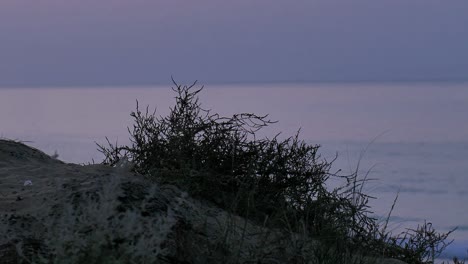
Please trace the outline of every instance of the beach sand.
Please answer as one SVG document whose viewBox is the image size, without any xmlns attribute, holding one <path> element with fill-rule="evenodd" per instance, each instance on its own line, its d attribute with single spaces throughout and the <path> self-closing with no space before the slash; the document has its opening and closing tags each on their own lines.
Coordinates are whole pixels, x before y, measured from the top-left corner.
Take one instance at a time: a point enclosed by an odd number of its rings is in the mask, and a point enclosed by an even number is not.
<svg viewBox="0 0 468 264">
<path fill-rule="evenodd" d="M 133 173 L 127 168 L 112 167 L 98 164 L 94 165 L 81 165 L 64 163 L 22 143 L 0 139 L 0 263 L 22 263 L 21 259 L 31 257 L 34 253 L 41 252 L 48 256 L 51 244 L 44 241 L 59 241 L 67 235 L 73 239 L 79 240 L 90 234 L 106 236 L 121 235 L 123 231 L 115 228 L 116 224 L 130 224 L 128 219 L 133 219 L 135 225 L 125 232 L 140 232 L 147 235 L 156 232 L 155 237 L 140 246 L 147 246 L 149 251 L 154 247 L 164 248 L 158 261 L 148 263 L 209 263 L 208 255 L 221 258 L 227 254 L 226 249 L 217 246 L 225 233 L 229 222 L 231 233 L 225 242 L 227 246 L 234 248 L 243 244 L 243 248 L 237 256 L 241 260 L 248 260 L 251 253 L 248 249 L 257 248 L 258 252 L 265 251 L 272 251 L 275 258 L 287 261 L 283 252 L 272 250 L 273 244 L 258 249 L 258 245 L 265 240 L 264 229 L 216 207 L 191 198 L 184 192 L 173 186 L 160 186 L 150 183 L 145 177 Z M 82 218 L 67 215 L 68 210 L 86 208 L 81 212 Z M 401 264 L 401 261 L 387 259 L 377 263 Z M 267 241 L 273 241 L 280 235 L 273 230 Z M 23 256 L 15 249 L 18 242 L 23 244 Z M 317 242 L 311 241 L 311 247 Z"/>
</svg>

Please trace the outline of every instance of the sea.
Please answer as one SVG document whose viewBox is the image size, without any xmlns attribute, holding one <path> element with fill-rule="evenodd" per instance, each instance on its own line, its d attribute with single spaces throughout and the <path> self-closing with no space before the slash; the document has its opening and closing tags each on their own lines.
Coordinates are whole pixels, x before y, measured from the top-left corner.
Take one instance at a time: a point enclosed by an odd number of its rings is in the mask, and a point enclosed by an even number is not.
<svg viewBox="0 0 468 264">
<path fill-rule="evenodd" d="M 204 109 L 227 116 L 237 113 L 267 114 L 270 119 L 277 122 L 258 132 L 258 136 L 286 138 L 300 132 L 299 137 L 308 143 L 320 145 L 319 155 L 329 161 L 334 160 L 332 170 L 345 174 L 358 171 L 359 175 L 368 179 L 364 189 L 366 193 L 374 197 L 369 203 L 374 216 L 383 221 L 391 214 L 387 230 L 396 234 L 429 222 L 438 232 L 447 232 L 457 227 L 449 238 L 453 242 L 440 257 L 439 261 L 457 256 L 468 259 L 468 83 L 439 82 L 435 83 L 284 83 L 262 84 L 206 84 L 198 97 Z M 134 124 L 130 113 L 136 109 L 137 100 L 141 109 L 148 109 L 161 116 L 168 114 L 175 101 L 174 85 L 139 87 L 102 87 L 0 88 L 0 137 L 22 141 L 49 154 L 58 153 L 60 159 L 66 162 L 84 164 L 102 162 L 103 156 L 97 149 L 96 143 L 104 144 L 107 137 L 112 143 L 129 144 L 129 134 L 127 128 Z M 330 189 L 338 183 L 330 181 Z M 396 197 L 395 207 L 391 210 Z"/>
</svg>

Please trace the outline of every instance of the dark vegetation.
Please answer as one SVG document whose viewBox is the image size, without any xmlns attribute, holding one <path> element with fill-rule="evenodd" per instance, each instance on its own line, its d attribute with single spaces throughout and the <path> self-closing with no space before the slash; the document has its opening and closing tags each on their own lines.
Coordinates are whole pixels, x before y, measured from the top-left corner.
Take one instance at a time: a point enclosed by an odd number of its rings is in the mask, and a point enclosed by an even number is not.
<svg viewBox="0 0 468 264">
<path fill-rule="evenodd" d="M 271 138 L 258 138 L 258 131 L 274 122 L 264 116 L 248 113 L 242 113 L 227 117 L 222 116 L 202 108 L 197 96 L 203 88 L 196 88 L 196 83 L 189 86 L 182 86 L 175 83 L 176 103 L 167 117 L 158 116 L 147 108 L 143 110 L 137 105 L 136 111 L 131 113 L 135 124 L 129 129 L 131 146 L 120 146 L 107 140 L 109 146 L 99 145 L 99 149 L 105 156 L 104 164 L 114 165 L 124 158 L 134 163 L 134 170 L 159 183 L 174 184 L 187 191 L 194 197 L 205 200 L 233 213 L 270 228 L 286 229 L 291 232 L 301 233 L 319 240 L 326 247 L 338 251 L 365 252 L 372 255 L 399 259 L 409 263 L 429 263 L 441 253 L 450 242 L 446 242 L 450 233 L 437 233 L 429 222 L 396 236 L 386 231 L 388 221 L 381 224 L 373 217 L 367 202 L 372 198 L 362 192 L 367 177 L 360 178 L 357 172 L 350 175 L 340 175 L 331 171 L 333 160 L 327 161 L 319 155 L 319 145 L 310 145 L 299 139 L 299 133 L 281 141 L 278 136 Z M 327 182 L 331 177 L 342 180 L 342 187 L 327 189 Z"/>
</svg>

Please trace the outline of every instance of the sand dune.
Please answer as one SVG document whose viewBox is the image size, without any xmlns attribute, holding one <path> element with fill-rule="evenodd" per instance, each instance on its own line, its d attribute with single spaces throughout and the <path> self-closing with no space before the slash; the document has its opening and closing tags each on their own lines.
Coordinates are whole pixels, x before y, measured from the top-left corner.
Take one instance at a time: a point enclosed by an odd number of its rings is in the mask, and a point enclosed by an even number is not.
<svg viewBox="0 0 468 264">
<path fill-rule="evenodd" d="M 132 253 L 140 260 L 144 260 L 148 263 L 219 263 L 220 259 L 232 258 L 234 254 L 240 264 L 269 254 L 269 258 L 264 258 L 262 263 L 274 263 L 273 259 L 282 263 L 288 263 L 295 249 L 284 243 L 281 233 L 273 230 L 267 231 L 263 228 L 206 203 L 192 199 L 184 192 L 173 186 L 166 185 L 162 186 L 152 183 L 141 175 L 134 174 L 125 168 L 118 168 L 102 165 L 83 165 L 70 164 L 54 159 L 38 150 L 14 141 L 0 140 L 0 263 L 19 263 L 39 252 L 47 258 L 59 259 L 59 263 L 79 263 L 79 259 L 72 257 L 71 250 L 63 245 L 69 245 L 78 248 L 91 240 L 103 247 L 119 246 L 115 244 L 118 239 L 128 240 L 136 234 L 140 235 L 134 245 L 138 250 Z M 305 248 L 313 249 L 317 242 L 312 240 L 303 241 Z M 403 262 L 395 260 L 380 260 L 376 263 L 398 264 Z M 22 243 L 23 252 L 16 250 L 17 243 Z M 124 259 L 129 256 L 124 254 L 116 256 Z M 138 255 L 139 249 L 143 254 Z"/>
</svg>

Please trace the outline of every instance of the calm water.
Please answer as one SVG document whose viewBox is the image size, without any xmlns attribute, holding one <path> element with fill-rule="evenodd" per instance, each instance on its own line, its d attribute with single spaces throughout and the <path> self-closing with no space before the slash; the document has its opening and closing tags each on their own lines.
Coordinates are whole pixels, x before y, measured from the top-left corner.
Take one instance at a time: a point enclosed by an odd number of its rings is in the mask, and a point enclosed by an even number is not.
<svg viewBox="0 0 468 264">
<path fill-rule="evenodd" d="M 271 119 L 280 121 L 264 131 L 262 135 L 270 137 L 281 131 L 284 136 L 291 135 L 301 128 L 302 139 L 322 145 L 322 156 L 330 160 L 338 152 L 335 168 L 348 172 L 355 169 L 359 159 L 362 175 L 370 170 L 369 177 L 379 179 L 366 184 L 367 192 L 379 198 L 371 202 L 375 215 L 385 217 L 398 191 L 399 199 L 389 226 L 397 233 L 407 227 L 414 228 L 425 220 L 432 222 L 437 230 L 446 231 L 455 226 L 459 227 L 452 237 L 456 240 L 447 253 L 466 257 L 468 246 L 468 84 L 286 84 L 264 85 L 208 85 L 199 97 L 203 106 L 225 115 L 241 112 L 254 112 L 260 114 L 270 114 Z M 83 163 L 102 160 L 102 156 L 96 150 L 95 141 L 103 143 L 106 136 L 121 143 L 128 143 L 127 127 L 133 123 L 129 114 L 135 108 L 135 99 L 143 106 L 157 107 L 158 114 L 165 115 L 174 102 L 174 94 L 168 86 L 162 87 L 93 88 L 70 88 L 0 89 L 0 136 L 24 140 L 50 154 L 57 150 L 61 159 L 68 162 Z"/>
</svg>

